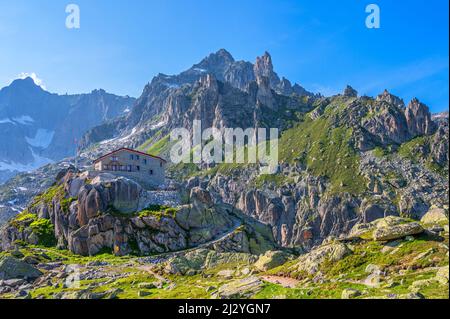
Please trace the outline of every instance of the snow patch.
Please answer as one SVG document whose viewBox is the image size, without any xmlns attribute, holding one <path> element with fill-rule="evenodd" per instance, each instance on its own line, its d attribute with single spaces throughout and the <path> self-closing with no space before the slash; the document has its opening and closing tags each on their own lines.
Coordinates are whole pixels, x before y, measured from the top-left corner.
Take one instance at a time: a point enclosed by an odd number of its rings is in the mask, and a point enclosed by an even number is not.
<svg viewBox="0 0 450 319">
<path fill-rule="evenodd" d="M 166 121 L 161 121 L 157 123 L 150 126 L 150 130 L 154 130 L 162 127 L 166 124 Z"/>
<path fill-rule="evenodd" d="M 30 148 L 33 158 L 33 162 L 28 164 L 24 164 L 13 162 L 6 162 L 0 161 L 0 170 L 23 172 L 27 172 L 32 171 L 40 167 L 41 167 L 54 162 L 52 160 L 41 156 L 34 153 L 34 151 Z"/>
<path fill-rule="evenodd" d="M 137 132 L 137 128 L 135 127 L 134 127 L 131 132 L 131 133 L 123 137 L 118 140 L 120 142 L 122 142 L 127 140 L 131 137 Z"/>
<path fill-rule="evenodd" d="M 99 143 L 101 145 L 107 144 L 114 141 L 116 139 L 114 138 L 112 139 L 104 140 Z"/>
<path fill-rule="evenodd" d="M 180 85 L 172 83 L 163 83 L 169 88 L 177 89 L 180 88 Z"/>
<path fill-rule="evenodd" d="M 31 138 L 26 137 L 26 142 L 27 140 L 28 144 L 34 147 L 39 147 L 44 149 L 48 147 L 51 143 L 53 139 L 54 135 L 54 133 L 56 132 L 45 129 L 38 129 L 35 136 Z"/>
<path fill-rule="evenodd" d="M 34 119 L 27 115 L 23 115 L 23 116 L 13 118 L 12 121 L 13 121 L 20 124 L 27 125 L 32 125 L 30 124 L 34 123 Z"/>
<path fill-rule="evenodd" d="M 15 124 L 11 119 L 7 118 L 3 119 L 0 119 L 0 124 L 4 124 L 7 123 L 14 124 L 15 126 L 16 122 Z"/>
</svg>

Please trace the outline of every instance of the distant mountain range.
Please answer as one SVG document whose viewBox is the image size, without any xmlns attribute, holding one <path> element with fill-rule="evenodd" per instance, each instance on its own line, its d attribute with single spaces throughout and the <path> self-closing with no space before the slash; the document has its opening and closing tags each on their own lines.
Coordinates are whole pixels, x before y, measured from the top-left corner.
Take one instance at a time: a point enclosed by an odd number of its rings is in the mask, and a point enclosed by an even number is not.
<svg viewBox="0 0 450 319">
<path fill-rule="evenodd" d="M 88 94 L 66 95 L 53 94 L 44 90 L 30 78 L 14 80 L 9 86 L 0 90 L 0 183 L 19 172 L 30 171 L 46 164 L 63 159 L 65 157 L 75 155 L 76 146 L 75 142 L 89 129 L 106 121 L 122 115 L 129 111 L 135 100 L 134 98 L 117 96 L 101 90 L 95 90 Z"/>
</svg>

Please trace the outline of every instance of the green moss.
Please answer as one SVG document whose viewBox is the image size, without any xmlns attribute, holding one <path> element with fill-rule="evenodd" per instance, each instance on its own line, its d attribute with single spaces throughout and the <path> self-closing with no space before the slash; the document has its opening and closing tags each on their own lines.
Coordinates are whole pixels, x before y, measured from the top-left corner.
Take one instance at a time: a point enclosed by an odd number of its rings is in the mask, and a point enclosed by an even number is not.
<svg viewBox="0 0 450 319">
<path fill-rule="evenodd" d="M 77 198 L 73 197 L 69 197 L 71 198 L 63 198 L 60 200 L 61 210 L 62 208 L 63 212 L 68 213 L 69 211 L 70 206 L 73 202 L 77 200 Z"/>
<path fill-rule="evenodd" d="M 159 218 L 164 217 L 168 217 L 173 218 L 175 217 L 178 210 L 178 209 L 163 205 L 152 205 L 137 213 L 136 215 L 140 217 L 155 216 Z"/>
<path fill-rule="evenodd" d="M 34 233 L 38 236 L 39 244 L 45 246 L 54 246 L 56 243 L 56 239 L 54 235 L 54 227 L 50 220 L 46 219 L 37 219 L 31 223 L 29 227 L 32 229 L 33 233 Z"/>
<path fill-rule="evenodd" d="M 64 186 L 65 185 L 61 184 L 59 185 L 55 185 L 49 188 L 43 193 L 35 197 L 31 205 L 33 207 L 35 207 L 40 204 L 46 204 L 47 206 L 51 206 L 54 199 L 59 199 L 59 200 L 63 199 L 65 194 L 64 190 Z"/>
<path fill-rule="evenodd" d="M 388 154 L 387 150 L 383 149 L 385 148 L 380 147 L 376 147 L 373 151 L 373 155 L 378 158 L 382 158 L 386 156 Z"/>
<path fill-rule="evenodd" d="M 38 218 L 36 214 L 29 213 L 28 210 L 24 210 L 24 211 L 20 213 L 13 219 L 12 219 L 10 223 L 14 226 L 18 228 L 19 224 L 28 224 L 34 221 Z"/>
<path fill-rule="evenodd" d="M 293 182 L 293 179 L 285 176 L 281 174 L 268 174 L 266 175 L 261 175 L 257 177 L 254 181 L 254 184 L 256 188 L 260 188 L 264 185 L 271 184 L 273 184 L 278 187 L 283 185 L 284 184 Z"/>
</svg>

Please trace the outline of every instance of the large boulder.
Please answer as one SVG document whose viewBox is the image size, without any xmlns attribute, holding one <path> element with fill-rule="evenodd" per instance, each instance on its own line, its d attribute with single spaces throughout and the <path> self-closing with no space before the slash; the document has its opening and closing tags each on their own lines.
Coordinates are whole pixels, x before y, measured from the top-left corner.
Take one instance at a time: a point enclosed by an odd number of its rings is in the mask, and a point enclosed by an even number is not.
<svg viewBox="0 0 450 319">
<path fill-rule="evenodd" d="M 355 225 L 351 230 L 348 237 L 350 239 L 354 238 L 371 239 L 378 241 L 388 241 L 422 233 L 424 230 L 420 224 L 416 222 L 412 222 L 408 219 L 396 216 L 387 216 L 389 217 L 381 218 L 369 223 L 360 223 Z"/>
<path fill-rule="evenodd" d="M 214 204 L 209 192 L 199 187 L 195 187 L 191 190 L 190 199 L 191 203 L 180 208 L 175 217 L 175 221 L 184 229 L 189 232 L 191 245 L 195 246 L 212 240 L 232 229 L 235 224 L 230 214 L 233 210 L 232 205 L 222 204 Z"/>
<path fill-rule="evenodd" d="M 331 242 L 331 243 L 320 246 L 314 249 L 310 252 L 304 255 L 300 256 L 295 264 L 291 266 L 292 270 L 301 273 L 305 273 L 310 275 L 315 274 L 320 270 L 321 265 L 328 261 L 331 262 L 336 262 L 340 260 L 353 253 L 346 244 L 338 242 Z"/>
<path fill-rule="evenodd" d="M 442 222 L 447 222 L 447 224 L 449 220 L 447 215 L 444 209 L 435 207 L 433 207 L 421 218 L 421 222 L 424 224 L 438 224 Z"/>
<path fill-rule="evenodd" d="M 373 235 L 373 239 L 376 241 L 388 241 L 406 237 L 407 236 L 420 234 L 424 231 L 423 227 L 419 223 L 413 222 L 409 223 L 397 225 L 381 227 L 374 230 Z"/>
<path fill-rule="evenodd" d="M 263 255 L 261 255 L 255 265 L 256 268 L 261 271 L 266 271 L 272 269 L 281 265 L 285 263 L 285 262 L 292 256 L 282 251 L 268 251 Z"/>
<path fill-rule="evenodd" d="M 439 282 L 444 285 L 448 285 L 449 281 L 449 267 L 448 265 L 446 266 L 440 267 L 437 272 L 436 275 L 435 279 Z"/>
<path fill-rule="evenodd" d="M 217 293 L 219 298 L 224 299 L 231 299 L 248 298 L 254 295 L 261 290 L 263 286 L 263 283 L 258 277 L 253 276 L 233 281 L 220 287 L 219 288 Z"/>
<path fill-rule="evenodd" d="M 255 262 L 257 257 L 246 253 L 234 253 L 230 252 L 222 253 L 211 250 L 199 248 L 188 252 L 187 253 L 178 255 L 169 259 L 164 266 L 164 272 L 171 274 L 191 275 L 203 270 L 205 270 L 228 264 L 235 264 L 237 263 L 250 265 Z"/>
<path fill-rule="evenodd" d="M 42 272 L 37 269 L 29 264 L 16 258 L 10 256 L 6 256 L 0 259 L 0 280 L 19 279 L 33 280 L 41 276 Z"/>
<path fill-rule="evenodd" d="M 353 299 L 360 296 L 361 294 L 360 290 L 348 288 L 343 290 L 341 295 L 341 299 Z"/>
</svg>

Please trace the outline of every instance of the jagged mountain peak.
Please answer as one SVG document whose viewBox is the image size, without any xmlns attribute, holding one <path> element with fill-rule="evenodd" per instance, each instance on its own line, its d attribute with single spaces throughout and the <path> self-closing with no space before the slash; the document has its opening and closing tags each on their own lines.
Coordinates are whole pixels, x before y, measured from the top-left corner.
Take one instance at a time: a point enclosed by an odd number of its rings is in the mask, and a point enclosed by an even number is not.
<svg viewBox="0 0 450 319">
<path fill-rule="evenodd" d="M 347 97 L 356 97 L 358 96 L 358 92 L 351 86 L 349 85 L 348 84 L 344 90 L 343 95 Z"/>
<path fill-rule="evenodd" d="M 40 91 L 44 92 L 45 91 L 41 86 L 37 85 L 31 77 L 25 77 L 27 78 L 13 80 L 10 85 L 2 89 L 5 90 L 11 90 L 18 91 L 16 90 L 25 91 Z"/>
<path fill-rule="evenodd" d="M 199 63 L 194 65 L 193 68 L 199 68 L 203 70 L 212 71 L 219 71 L 219 70 L 223 72 L 229 65 L 235 62 L 234 58 L 229 52 L 224 49 L 220 49 L 218 52 L 212 53 L 205 58 Z"/>
<path fill-rule="evenodd" d="M 255 76 L 258 78 L 264 76 L 269 78 L 272 85 L 274 85 L 274 86 L 279 84 L 280 80 L 278 76 L 274 71 L 272 59 L 270 54 L 266 51 L 263 56 L 257 57 L 256 60 L 254 67 Z"/>
<path fill-rule="evenodd" d="M 403 100 L 397 96 L 392 94 L 386 89 L 382 93 L 377 96 L 376 100 L 380 102 L 386 102 L 402 109 L 405 108 L 405 104 Z"/>
</svg>

